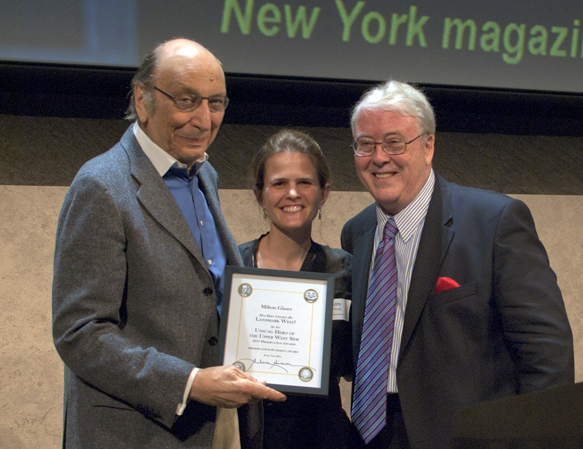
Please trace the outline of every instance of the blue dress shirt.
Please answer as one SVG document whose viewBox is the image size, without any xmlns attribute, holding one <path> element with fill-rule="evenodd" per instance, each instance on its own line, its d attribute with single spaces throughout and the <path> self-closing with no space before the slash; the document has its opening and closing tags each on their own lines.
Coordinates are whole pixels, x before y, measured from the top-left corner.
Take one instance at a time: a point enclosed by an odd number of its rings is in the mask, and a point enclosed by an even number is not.
<svg viewBox="0 0 583 449">
<path fill-rule="evenodd" d="M 164 174 L 163 178 L 170 191 L 175 199 L 185 218 L 204 259 L 206 264 L 214 279 L 217 299 L 217 308 L 220 315 L 222 298 L 224 287 L 224 271 L 226 263 L 226 255 L 217 232 L 213 218 L 203 193 L 200 188 L 197 173 L 204 162 L 198 163 L 188 172 L 186 167 L 178 167 L 176 163 Z"/>
</svg>

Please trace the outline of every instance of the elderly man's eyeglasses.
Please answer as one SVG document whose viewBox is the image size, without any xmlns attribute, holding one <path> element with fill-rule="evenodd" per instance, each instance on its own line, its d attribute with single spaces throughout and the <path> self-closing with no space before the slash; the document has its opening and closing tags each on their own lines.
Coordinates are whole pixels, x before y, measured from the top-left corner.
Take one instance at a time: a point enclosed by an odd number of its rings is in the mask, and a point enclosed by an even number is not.
<svg viewBox="0 0 583 449">
<path fill-rule="evenodd" d="M 229 102 L 228 96 L 221 96 L 205 97 L 190 93 L 182 93 L 174 96 L 167 93 L 155 86 L 151 86 L 156 90 L 164 95 L 173 101 L 177 109 L 184 111 L 192 111 L 196 109 L 201 105 L 203 100 L 208 100 L 208 107 L 211 112 L 221 112 L 225 110 Z"/>
<path fill-rule="evenodd" d="M 372 156 L 375 152 L 376 146 L 380 144 L 383 150 L 390 155 L 398 155 L 404 153 L 407 145 L 412 143 L 426 133 L 425 131 L 416 137 L 408 141 L 398 136 L 388 136 L 384 138 L 382 142 L 376 142 L 372 139 L 365 137 L 358 138 L 353 142 L 352 147 L 356 155 L 360 157 L 365 157 Z"/>
</svg>

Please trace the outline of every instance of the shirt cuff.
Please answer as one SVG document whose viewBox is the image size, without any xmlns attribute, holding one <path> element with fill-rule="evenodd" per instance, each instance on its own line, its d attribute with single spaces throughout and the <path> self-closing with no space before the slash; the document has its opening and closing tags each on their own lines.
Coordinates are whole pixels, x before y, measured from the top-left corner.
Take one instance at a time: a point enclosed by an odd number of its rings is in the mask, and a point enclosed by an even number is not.
<svg viewBox="0 0 583 449">
<path fill-rule="evenodd" d="M 189 397 L 190 392 L 195 378 L 200 368 L 193 368 L 188 379 L 184 392 L 182 402 L 177 405 L 176 412 L 177 417 L 182 415 L 188 403 Z"/>
</svg>

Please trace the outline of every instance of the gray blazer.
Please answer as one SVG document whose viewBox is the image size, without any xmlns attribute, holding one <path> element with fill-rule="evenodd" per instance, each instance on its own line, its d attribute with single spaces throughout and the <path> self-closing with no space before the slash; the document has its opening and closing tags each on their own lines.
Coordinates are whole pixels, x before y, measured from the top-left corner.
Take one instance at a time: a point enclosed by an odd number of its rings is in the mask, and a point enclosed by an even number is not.
<svg viewBox="0 0 583 449">
<path fill-rule="evenodd" d="M 218 322 L 214 283 L 180 209 L 159 174 L 139 146 L 130 126 L 118 144 L 107 152 L 86 163 L 76 176 L 65 198 L 58 225 L 54 265 L 53 302 L 53 332 L 55 345 L 65 365 L 64 428 L 64 448 L 210 448 L 214 429 L 215 408 L 191 401 L 181 418 L 175 415 L 192 368 L 217 365 L 217 344 Z M 199 173 L 204 192 L 227 254 L 227 264 L 241 265 L 241 257 L 220 210 L 217 192 L 217 174 L 207 162 Z"/>
</svg>

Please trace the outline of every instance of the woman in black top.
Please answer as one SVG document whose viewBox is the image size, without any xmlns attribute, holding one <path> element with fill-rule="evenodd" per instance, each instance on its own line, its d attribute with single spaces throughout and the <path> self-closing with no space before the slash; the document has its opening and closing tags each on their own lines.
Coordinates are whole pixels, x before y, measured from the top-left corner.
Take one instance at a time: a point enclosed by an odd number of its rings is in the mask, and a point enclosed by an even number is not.
<svg viewBox="0 0 583 449">
<path fill-rule="evenodd" d="M 252 241 L 239 245 L 246 266 L 268 269 L 335 273 L 334 296 L 336 302 L 351 299 L 351 255 L 344 251 L 317 244 L 311 238 L 312 224 L 330 193 L 329 169 L 319 146 L 310 136 L 297 131 L 284 129 L 271 137 L 254 158 L 251 167 L 254 185 L 253 190 L 266 218 L 271 222 L 269 232 Z M 357 447 L 359 438 L 342 407 L 339 386 L 339 378 L 350 373 L 351 353 L 350 327 L 346 319 L 333 321 L 329 393 L 327 397 L 289 394 L 286 402 L 280 403 L 264 401 L 264 449 L 328 448 L 337 449 Z"/>
</svg>

